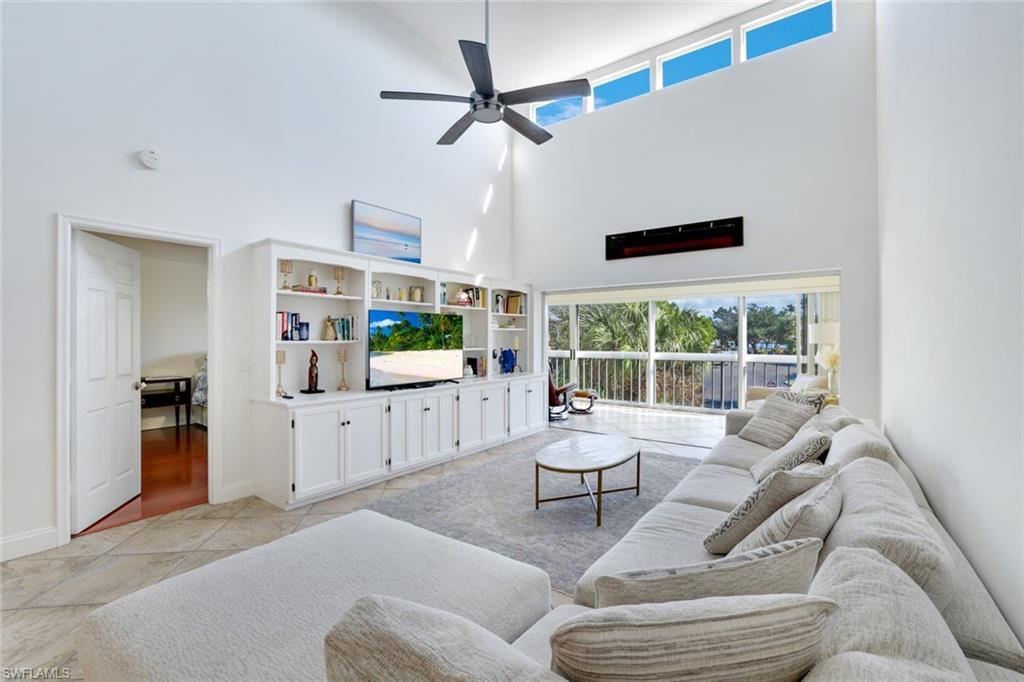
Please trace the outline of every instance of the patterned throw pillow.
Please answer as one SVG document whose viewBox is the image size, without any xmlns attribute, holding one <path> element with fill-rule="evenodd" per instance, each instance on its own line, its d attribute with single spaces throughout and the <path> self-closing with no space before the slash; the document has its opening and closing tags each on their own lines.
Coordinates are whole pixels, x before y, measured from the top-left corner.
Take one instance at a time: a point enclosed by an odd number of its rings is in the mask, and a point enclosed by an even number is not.
<svg viewBox="0 0 1024 682">
<path fill-rule="evenodd" d="M 837 609 L 833 600 L 799 594 L 775 594 L 707 598 L 663 603 L 617 606 L 588 610 L 561 623 L 551 635 L 552 669 L 569 680 L 590 682 L 632 680 L 799 680 L 817 660 L 829 616 Z"/>
<path fill-rule="evenodd" d="M 786 392 L 768 396 L 759 410 L 737 434 L 740 438 L 777 450 L 787 443 L 806 422 L 817 413 L 818 407 L 800 400 L 801 395 Z"/>
<path fill-rule="evenodd" d="M 836 467 L 824 466 L 808 472 L 776 471 L 767 477 L 704 539 L 703 543 L 708 552 L 715 554 L 725 554 L 785 504 L 828 478 L 836 471 Z"/>
<path fill-rule="evenodd" d="M 778 395 L 792 401 L 813 406 L 820 412 L 824 405 L 826 394 L 821 392 L 802 392 L 791 389 L 778 389 L 771 394 Z"/>
<path fill-rule="evenodd" d="M 758 483 L 774 472 L 782 470 L 788 471 L 803 463 L 817 458 L 829 448 L 832 439 L 830 433 L 823 433 L 810 431 L 802 434 L 798 432 L 788 443 L 772 453 L 750 468 L 750 472 Z"/>
<path fill-rule="evenodd" d="M 861 420 L 854 416 L 849 410 L 837 405 L 823 407 L 820 413 L 811 418 L 803 425 L 798 433 L 811 430 L 822 433 L 826 432 L 832 435 L 849 425 L 861 423 Z"/>
<path fill-rule="evenodd" d="M 822 542 L 815 537 L 756 547 L 747 552 L 734 554 L 727 557 L 674 568 L 655 568 L 621 572 L 613 575 L 598 577 L 595 582 L 596 593 L 595 608 L 627 604 L 660 603 L 718 596 L 732 596 L 756 594 L 805 594 L 814 577 Z"/>
<path fill-rule="evenodd" d="M 824 539 L 832 529 L 842 510 L 842 493 L 835 484 L 835 479 L 831 478 L 792 500 L 773 514 L 742 540 L 729 552 L 729 556 L 741 555 L 759 548 L 765 548 L 794 540 L 810 538 Z"/>
</svg>

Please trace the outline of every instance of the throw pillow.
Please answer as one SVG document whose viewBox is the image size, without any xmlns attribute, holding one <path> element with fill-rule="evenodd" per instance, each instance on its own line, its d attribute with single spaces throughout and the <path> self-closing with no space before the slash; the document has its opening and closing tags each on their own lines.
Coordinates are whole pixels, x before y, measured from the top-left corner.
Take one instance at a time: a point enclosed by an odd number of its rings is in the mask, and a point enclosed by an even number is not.
<svg viewBox="0 0 1024 682">
<path fill-rule="evenodd" d="M 842 493 L 836 485 L 834 479 L 829 479 L 792 500 L 773 514 L 752 532 L 744 538 L 729 552 L 729 556 L 740 555 L 760 547 L 773 546 L 778 543 L 806 538 L 814 538 L 823 539 L 828 535 L 840 513 L 842 504 Z"/>
<path fill-rule="evenodd" d="M 900 460 L 892 447 L 885 438 L 864 424 L 854 424 L 843 429 L 834 436 L 827 456 L 825 460 L 826 465 L 834 464 L 840 468 L 858 459 L 866 457 L 882 460 L 895 469 L 899 468 Z"/>
<path fill-rule="evenodd" d="M 727 596 L 788 593 L 805 594 L 814 576 L 817 566 L 817 558 L 822 544 L 819 539 L 810 538 L 779 543 L 723 558 L 675 568 L 658 568 L 628 571 L 596 578 L 596 608 L 628 604 L 657 603 L 697 599 L 712 596 Z"/>
<path fill-rule="evenodd" d="M 552 669 L 570 680 L 589 681 L 639 679 L 680 680 L 684 679 L 723 680 L 739 679 L 798 680 L 815 662 L 828 618 L 836 608 L 832 600 L 793 594 L 708 598 L 664 603 L 621 606 L 597 609 L 570 618 L 557 627 L 551 636 Z"/>
<path fill-rule="evenodd" d="M 861 547 L 873 549 L 900 568 L 919 585 L 940 610 L 951 600 L 956 576 L 956 566 L 945 544 L 924 518 L 899 474 L 888 464 L 866 456 L 841 469 L 836 476 L 836 485 L 842 493 L 842 511 L 825 541 L 821 557 L 822 561 L 841 547 Z"/>
<path fill-rule="evenodd" d="M 764 480 L 717 525 L 702 542 L 709 553 L 716 554 L 726 554 L 738 543 L 784 505 L 794 498 L 812 488 L 832 475 L 836 468 L 825 466 L 806 472 L 777 471 L 771 474 Z"/>
<path fill-rule="evenodd" d="M 848 410 L 838 405 L 831 405 L 823 408 L 821 412 L 810 419 L 801 427 L 800 432 L 811 430 L 819 432 L 826 432 L 832 435 L 850 425 L 862 422 Z"/>
<path fill-rule="evenodd" d="M 798 432 L 789 442 L 766 457 L 751 468 L 750 472 L 756 481 L 760 482 L 773 472 L 783 470 L 791 470 L 803 463 L 817 458 L 828 449 L 831 443 L 831 434 L 808 432 L 802 434 Z"/>
<path fill-rule="evenodd" d="M 390 596 L 370 595 L 356 601 L 326 636 L 324 644 L 327 679 L 331 682 L 380 679 L 468 682 L 479 680 L 558 680 L 556 676 L 497 636 L 465 618 L 448 612 Z"/>
<path fill-rule="evenodd" d="M 797 392 L 805 392 L 815 390 L 827 390 L 828 386 L 827 376 L 823 376 L 803 374 L 798 374 L 791 385 L 790 390 Z"/>
<path fill-rule="evenodd" d="M 786 392 L 768 396 L 759 410 L 738 433 L 739 437 L 775 450 L 786 444 L 795 434 L 817 411 L 817 407 L 800 401 L 801 394 Z"/>
<path fill-rule="evenodd" d="M 826 623 L 820 661 L 804 679 L 809 682 L 848 680 L 974 680 L 965 657 L 939 612 L 920 588 L 898 567 L 872 550 L 845 547 L 837 550 L 823 563 L 810 588 L 810 594 L 834 600 L 840 608 Z"/>
</svg>

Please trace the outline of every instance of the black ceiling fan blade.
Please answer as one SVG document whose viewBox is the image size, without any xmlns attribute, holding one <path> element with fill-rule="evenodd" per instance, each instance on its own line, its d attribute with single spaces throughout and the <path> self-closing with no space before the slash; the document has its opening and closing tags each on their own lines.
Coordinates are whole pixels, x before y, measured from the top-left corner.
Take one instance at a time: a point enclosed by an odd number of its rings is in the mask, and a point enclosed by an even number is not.
<svg viewBox="0 0 1024 682">
<path fill-rule="evenodd" d="M 494 90 L 491 66 L 486 45 L 475 41 L 459 40 L 459 44 L 476 92 L 485 98 L 494 96 Z"/>
<path fill-rule="evenodd" d="M 437 142 L 438 145 L 450 145 L 457 141 L 466 130 L 471 126 L 474 121 L 472 112 L 468 112 L 454 123 L 441 137 Z"/>
<path fill-rule="evenodd" d="M 503 119 L 506 124 L 536 144 L 540 145 L 551 139 L 553 135 L 514 110 L 506 107 L 503 111 Z"/>
<path fill-rule="evenodd" d="M 545 84 L 501 93 L 498 98 L 504 105 L 510 105 L 555 100 L 571 97 L 581 97 L 590 96 L 592 92 L 591 85 L 587 79 L 575 79 L 565 81 Z"/>
<path fill-rule="evenodd" d="M 442 94 L 413 92 L 395 91 L 380 91 L 380 99 L 433 101 L 450 102 L 468 104 L 472 102 L 471 98 L 467 96 L 448 95 Z"/>
</svg>

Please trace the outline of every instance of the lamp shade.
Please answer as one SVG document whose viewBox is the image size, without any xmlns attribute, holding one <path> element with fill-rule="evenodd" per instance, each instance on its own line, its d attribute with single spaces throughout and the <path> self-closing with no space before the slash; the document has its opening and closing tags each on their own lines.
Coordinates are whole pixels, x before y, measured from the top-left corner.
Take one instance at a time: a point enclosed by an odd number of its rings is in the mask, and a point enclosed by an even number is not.
<svg viewBox="0 0 1024 682">
<path fill-rule="evenodd" d="M 839 343 L 839 326 L 838 322 L 831 321 L 808 324 L 808 342 L 817 345 L 835 345 Z"/>
</svg>

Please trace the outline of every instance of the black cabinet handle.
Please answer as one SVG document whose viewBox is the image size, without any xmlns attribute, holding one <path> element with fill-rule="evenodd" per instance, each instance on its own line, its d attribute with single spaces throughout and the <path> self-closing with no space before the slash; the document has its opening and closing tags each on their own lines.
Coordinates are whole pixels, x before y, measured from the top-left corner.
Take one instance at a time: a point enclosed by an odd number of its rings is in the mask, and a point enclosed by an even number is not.
<svg viewBox="0 0 1024 682">
<path fill-rule="evenodd" d="M 429 407 L 425 407 L 423 411 L 425 412 L 429 412 L 431 408 Z"/>
</svg>

